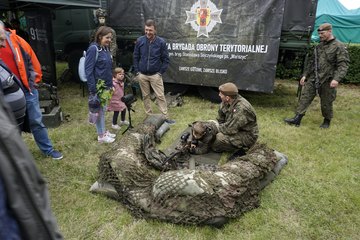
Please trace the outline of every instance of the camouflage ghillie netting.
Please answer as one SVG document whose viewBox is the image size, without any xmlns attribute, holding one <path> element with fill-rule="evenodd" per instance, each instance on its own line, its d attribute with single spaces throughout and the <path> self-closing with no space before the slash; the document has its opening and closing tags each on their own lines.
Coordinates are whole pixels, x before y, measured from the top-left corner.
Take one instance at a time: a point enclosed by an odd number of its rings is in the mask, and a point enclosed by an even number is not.
<svg viewBox="0 0 360 240">
<path fill-rule="evenodd" d="M 187 161 L 189 154 L 181 151 L 172 155 L 171 161 L 164 153 L 156 149 L 154 138 L 155 126 L 144 124 L 135 129 L 136 131 L 127 132 L 120 141 L 116 143 L 111 150 L 102 155 L 98 166 L 99 170 L 99 178 L 98 183 L 112 186 L 118 195 L 115 198 L 123 203 L 136 217 L 166 220 L 173 223 L 220 226 L 224 225 L 229 219 L 238 217 L 244 213 L 259 206 L 259 193 L 262 188 L 269 183 L 280 172 L 279 162 L 283 156 L 275 151 L 270 149 L 264 145 L 255 145 L 245 156 L 239 157 L 221 166 L 215 165 L 210 166 L 197 164 L 193 170 L 189 169 Z"/>
</svg>

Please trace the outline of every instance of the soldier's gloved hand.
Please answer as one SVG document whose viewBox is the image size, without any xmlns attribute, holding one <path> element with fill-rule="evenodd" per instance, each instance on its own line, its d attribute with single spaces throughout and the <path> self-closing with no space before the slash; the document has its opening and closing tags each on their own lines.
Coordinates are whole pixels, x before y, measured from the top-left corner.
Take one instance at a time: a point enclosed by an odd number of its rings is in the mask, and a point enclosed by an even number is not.
<svg viewBox="0 0 360 240">
<path fill-rule="evenodd" d="M 189 151 L 191 154 L 195 153 L 195 147 L 191 146 L 189 150 Z"/>
<path fill-rule="evenodd" d="M 191 143 L 190 148 L 193 149 L 197 147 L 198 143 L 198 141 L 196 140 L 192 140 Z"/>
</svg>

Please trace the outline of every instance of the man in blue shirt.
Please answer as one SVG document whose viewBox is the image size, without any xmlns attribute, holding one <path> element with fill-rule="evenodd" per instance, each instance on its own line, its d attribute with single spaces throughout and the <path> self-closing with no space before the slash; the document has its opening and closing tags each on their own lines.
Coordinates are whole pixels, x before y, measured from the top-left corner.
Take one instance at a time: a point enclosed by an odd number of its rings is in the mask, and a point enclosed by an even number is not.
<svg viewBox="0 0 360 240">
<path fill-rule="evenodd" d="M 152 114 L 150 94 L 152 88 L 156 96 L 159 109 L 166 119 L 166 123 L 172 124 L 176 121 L 169 119 L 167 105 L 164 92 L 164 87 L 162 75 L 166 70 L 169 64 L 169 55 L 167 49 L 166 43 L 164 39 L 156 35 L 156 26 L 154 20 L 148 19 L 145 23 L 145 35 L 138 38 L 134 50 L 134 68 L 136 73 L 136 77 L 139 82 L 142 94 L 146 114 Z"/>
</svg>

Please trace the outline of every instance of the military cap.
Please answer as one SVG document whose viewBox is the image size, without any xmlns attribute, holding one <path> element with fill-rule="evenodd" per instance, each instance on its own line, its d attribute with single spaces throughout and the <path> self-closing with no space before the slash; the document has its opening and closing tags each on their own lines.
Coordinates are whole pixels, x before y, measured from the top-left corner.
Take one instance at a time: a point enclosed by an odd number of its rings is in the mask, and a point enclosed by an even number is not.
<svg viewBox="0 0 360 240">
<path fill-rule="evenodd" d="M 229 83 L 225 83 L 219 86 L 219 90 L 223 95 L 230 96 L 236 96 L 238 93 L 238 89 L 236 85 L 234 83 L 228 82 Z"/>
<path fill-rule="evenodd" d="M 328 23 L 323 23 L 325 24 L 321 24 L 317 30 L 319 33 L 319 31 L 323 31 L 332 30 L 332 25 Z"/>
</svg>

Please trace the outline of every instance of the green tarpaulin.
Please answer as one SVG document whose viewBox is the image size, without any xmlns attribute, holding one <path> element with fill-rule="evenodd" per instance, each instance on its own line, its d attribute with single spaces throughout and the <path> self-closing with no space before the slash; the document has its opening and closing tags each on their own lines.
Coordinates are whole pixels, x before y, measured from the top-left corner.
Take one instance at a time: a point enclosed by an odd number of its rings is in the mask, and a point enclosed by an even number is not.
<svg viewBox="0 0 360 240">
<path fill-rule="evenodd" d="M 360 9 L 349 10 L 342 5 L 338 0 L 319 0 L 318 2 L 317 9 L 315 25 L 315 30 L 312 36 L 312 40 L 318 41 L 319 39 L 316 29 L 323 23 L 328 23 L 332 24 L 333 28 L 333 32 L 337 39 L 345 43 L 360 43 Z"/>
</svg>

